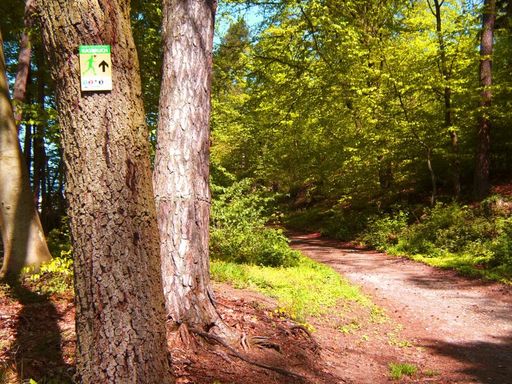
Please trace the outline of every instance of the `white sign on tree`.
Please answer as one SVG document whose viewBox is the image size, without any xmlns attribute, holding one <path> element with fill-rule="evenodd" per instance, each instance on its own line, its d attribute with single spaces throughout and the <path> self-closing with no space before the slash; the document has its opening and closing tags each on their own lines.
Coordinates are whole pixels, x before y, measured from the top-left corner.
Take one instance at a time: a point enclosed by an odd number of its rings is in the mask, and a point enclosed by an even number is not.
<svg viewBox="0 0 512 384">
<path fill-rule="evenodd" d="M 80 71 L 81 91 L 108 91 L 112 90 L 111 50 L 110 45 L 81 45 L 79 48 Z"/>
</svg>

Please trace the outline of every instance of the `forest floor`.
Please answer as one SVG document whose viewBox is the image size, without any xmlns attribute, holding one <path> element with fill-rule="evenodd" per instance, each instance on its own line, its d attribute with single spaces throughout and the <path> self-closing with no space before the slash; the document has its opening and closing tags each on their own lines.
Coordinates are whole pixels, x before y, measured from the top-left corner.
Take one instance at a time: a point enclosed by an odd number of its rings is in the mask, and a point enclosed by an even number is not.
<svg viewBox="0 0 512 384">
<path fill-rule="evenodd" d="M 312 235 L 292 235 L 292 245 L 314 259 L 332 267 L 361 288 L 382 310 L 364 308 L 356 303 L 342 302 L 327 314 L 309 318 L 300 325 L 281 312 L 276 301 L 253 291 L 236 289 L 226 284 L 214 283 L 218 308 L 226 322 L 244 336 L 248 349 L 237 349 L 252 360 L 289 371 L 279 373 L 244 362 L 224 346 L 212 345 L 197 337 L 180 337 L 179 333 L 171 334 L 169 344 L 173 358 L 173 369 L 178 384 L 195 383 L 199 384 L 344 383 L 512 383 L 512 296 L 510 287 L 461 277 L 450 271 L 443 271 L 404 259 L 353 247 Z M 33 378 L 40 384 L 57 384 L 70 382 L 74 371 L 74 355 L 75 343 L 73 298 L 71 294 L 47 296 L 35 294 L 25 287 L 11 288 L 2 285 L 0 292 L 0 383 L 14 383 Z M 399 372 L 407 364 L 417 372 L 394 380 L 391 376 L 390 364 L 395 364 Z"/>
</svg>

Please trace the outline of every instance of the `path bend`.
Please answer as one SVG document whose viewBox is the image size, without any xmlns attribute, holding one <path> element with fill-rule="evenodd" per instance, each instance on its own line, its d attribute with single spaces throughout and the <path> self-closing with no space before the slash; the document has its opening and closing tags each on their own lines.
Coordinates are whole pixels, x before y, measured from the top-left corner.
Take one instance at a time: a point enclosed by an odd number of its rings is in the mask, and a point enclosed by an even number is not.
<svg viewBox="0 0 512 384">
<path fill-rule="evenodd" d="M 428 349 L 443 371 L 443 379 L 437 382 L 512 384 L 512 290 L 510 286 L 462 277 L 452 271 L 438 269 L 403 258 L 389 256 L 379 252 L 352 248 L 341 242 L 323 238 L 316 234 L 292 234 L 290 238 L 292 247 L 301 251 L 310 258 L 329 266 L 357 285 L 379 305 L 384 308 L 391 319 L 404 325 L 405 335 L 417 345 Z"/>
</svg>

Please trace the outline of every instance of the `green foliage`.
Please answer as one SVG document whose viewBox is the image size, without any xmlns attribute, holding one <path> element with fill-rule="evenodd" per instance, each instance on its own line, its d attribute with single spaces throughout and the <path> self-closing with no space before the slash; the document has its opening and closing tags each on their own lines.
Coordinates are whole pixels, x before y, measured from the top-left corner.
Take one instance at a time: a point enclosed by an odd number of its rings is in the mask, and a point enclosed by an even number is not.
<svg viewBox="0 0 512 384">
<path fill-rule="evenodd" d="M 494 279 L 507 280 L 512 279 L 512 219 L 509 209 L 510 205 L 503 198 L 494 196 L 486 200 L 478 207 L 464 206 L 456 203 L 446 204 L 439 203 L 431 209 L 426 209 L 414 223 L 408 223 L 408 216 L 401 211 L 393 215 L 385 215 L 372 221 L 362 237 L 366 243 L 378 249 L 387 251 L 394 254 L 407 255 L 417 260 L 436 266 L 454 268 L 466 274 L 486 277 Z"/>
<path fill-rule="evenodd" d="M 406 228 L 408 221 L 408 214 L 402 211 L 398 211 L 398 213 L 391 215 L 384 215 L 381 217 L 374 216 L 370 218 L 366 231 L 363 237 L 363 241 L 374 246 L 377 249 L 384 250 L 391 245 L 395 245 L 397 243 L 400 233 Z"/>
<path fill-rule="evenodd" d="M 66 252 L 62 251 L 60 257 L 56 257 L 47 263 L 43 264 L 38 272 L 30 271 L 31 270 L 25 271 L 24 280 L 27 284 L 31 286 L 34 291 L 44 294 L 59 294 L 73 292 L 73 261 L 71 257 L 71 251 Z"/>
<path fill-rule="evenodd" d="M 371 309 L 374 305 L 357 288 L 349 284 L 330 268 L 314 262 L 307 258 L 301 256 L 296 266 L 276 268 L 253 265 L 243 265 L 222 261 L 213 261 L 211 265 L 212 278 L 217 281 L 228 282 L 238 288 L 251 288 L 278 299 L 279 309 L 298 321 L 305 321 L 306 317 L 312 315 L 317 316 L 325 314 L 341 300 L 358 302 L 362 305 Z"/>
<path fill-rule="evenodd" d="M 404 231 L 402 238 L 397 247 L 397 249 L 407 253 L 418 254 L 427 254 L 433 257 L 444 252 L 460 252 L 470 248 L 475 251 L 475 245 L 483 239 L 489 238 L 492 234 L 492 223 L 484 217 L 479 216 L 474 210 L 467 206 L 461 206 L 458 204 L 454 203 L 448 205 L 438 204 L 433 208 L 426 211 L 419 223 L 416 223 Z"/>
<path fill-rule="evenodd" d="M 491 249 L 493 253 L 493 258 L 490 264 L 496 267 L 508 267 L 510 273 L 512 270 L 512 216 L 507 218 L 498 218 L 496 222 L 496 230 L 497 236 L 493 240 L 491 244 Z"/>
<path fill-rule="evenodd" d="M 351 210 L 339 208 L 325 209 L 315 207 L 302 210 L 289 212 L 286 216 L 284 220 L 287 227 L 299 230 L 318 231 L 323 235 L 340 240 L 345 241 L 353 240 L 367 225 L 367 218 L 370 214 L 370 211 Z"/>
<path fill-rule="evenodd" d="M 61 219 L 62 223 L 60 228 L 55 228 L 50 231 L 46 238 L 49 249 L 52 256 L 57 257 L 63 257 L 65 258 L 72 254 L 71 238 L 69 225 L 67 216 Z"/>
<path fill-rule="evenodd" d="M 212 205 L 210 235 L 210 250 L 212 259 L 241 263 L 271 266 L 291 266 L 297 264 L 299 254 L 289 248 L 288 241 L 280 229 L 265 227 L 272 217 L 265 212 L 265 207 L 271 199 L 263 196 L 263 192 L 253 188 L 253 182 L 249 179 L 234 183 L 228 187 L 213 186 L 214 199 Z"/>
<path fill-rule="evenodd" d="M 406 363 L 390 363 L 389 366 L 390 375 L 393 380 L 399 380 L 404 376 L 412 376 L 416 374 L 418 370 L 418 369 L 415 365 Z"/>
</svg>

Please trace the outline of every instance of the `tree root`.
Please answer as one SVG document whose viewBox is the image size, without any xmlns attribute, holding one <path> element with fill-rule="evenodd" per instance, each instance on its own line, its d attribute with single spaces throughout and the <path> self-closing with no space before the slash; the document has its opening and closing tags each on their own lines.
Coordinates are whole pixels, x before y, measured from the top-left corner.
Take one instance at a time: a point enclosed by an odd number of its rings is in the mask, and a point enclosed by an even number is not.
<svg viewBox="0 0 512 384">
<path fill-rule="evenodd" d="M 280 353 L 281 353 L 281 349 L 280 345 L 277 344 L 270 341 L 269 338 L 262 336 L 254 336 L 250 338 L 251 343 L 257 345 L 257 346 L 275 350 Z"/>
<path fill-rule="evenodd" d="M 296 378 L 305 381 L 305 377 L 303 376 L 285 369 L 261 363 L 260 363 L 241 353 L 227 343 L 220 337 L 194 328 L 189 328 L 190 332 L 202 337 L 207 340 L 213 341 L 219 344 L 228 350 L 230 354 L 249 364 L 265 369 L 276 372 L 282 375 Z"/>
<path fill-rule="evenodd" d="M 312 337 L 311 333 L 307 328 L 302 325 L 293 325 L 290 329 L 292 332 L 296 330 L 302 331 L 307 336 L 309 340 L 313 345 L 313 350 L 316 352 L 320 350 L 321 348 L 314 338 Z"/>
</svg>

